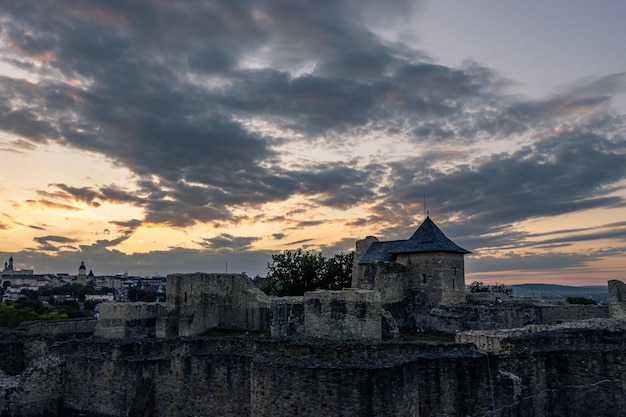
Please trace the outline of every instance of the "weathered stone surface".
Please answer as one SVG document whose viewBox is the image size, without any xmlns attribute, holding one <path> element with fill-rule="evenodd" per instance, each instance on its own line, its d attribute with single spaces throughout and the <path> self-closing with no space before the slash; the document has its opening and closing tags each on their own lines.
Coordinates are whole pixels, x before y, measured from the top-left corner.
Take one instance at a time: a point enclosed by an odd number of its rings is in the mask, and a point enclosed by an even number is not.
<svg viewBox="0 0 626 417">
<path fill-rule="evenodd" d="M 190 274 L 172 274 L 167 277 L 167 303 L 102 303 L 99 315 L 98 322 L 95 332 L 97 336 L 111 338 L 136 337 L 159 337 L 194 336 L 212 329 L 270 330 L 270 299 L 252 283 L 250 279 L 243 274 L 225 274 L 194 273 Z"/>
<path fill-rule="evenodd" d="M 609 280 L 608 283 L 609 299 L 610 311 L 611 317 L 618 319 L 626 319 L 626 285 L 622 281 L 614 280 Z"/>
<path fill-rule="evenodd" d="M 508 329 L 517 328 L 533 324 L 548 325 L 553 325 L 596 318 L 609 318 L 609 307 L 605 305 L 575 305 L 564 302 L 533 300 L 504 300 L 500 302 L 486 302 L 478 303 L 475 299 L 474 303 L 459 304 L 432 309 L 422 314 L 421 322 L 425 327 L 433 330 L 451 332 L 470 330 Z"/>
<path fill-rule="evenodd" d="M 78 318 L 76 319 L 52 320 L 43 320 L 24 322 L 20 324 L 17 328 L 18 331 L 23 331 L 29 334 L 35 335 L 39 334 L 44 335 L 58 335 L 69 334 L 74 335 L 81 334 L 90 335 L 94 333 L 98 321 L 94 318 Z"/>
<path fill-rule="evenodd" d="M 305 292 L 304 299 L 304 325 L 305 335 L 309 337 L 338 340 L 381 339 L 382 335 L 382 323 L 380 295 L 379 291 L 356 290 L 334 291 L 322 291 Z"/>
<path fill-rule="evenodd" d="M 162 303 L 134 302 L 135 303 L 113 303 L 101 303 L 99 316 L 95 330 L 95 335 L 100 337 L 115 338 L 138 337 L 155 337 L 157 319 L 164 315 L 166 310 L 166 305 Z"/>
<path fill-rule="evenodd" d="M 359 415 L 386 416 L 493 415 L 513 417 L 576 416 L 621 416 L 626 405 L 626 324 L 617 320 L 605 325 L 598 322 L 583 329 L 566 323 L 553 331 L 546 330 L 501 340 L 501 352 L 487 355 L 470 344 L 439 344 L 396 342 L 357 343 L 283 341 L 269 338 L 197 338 L 108 340 L 96 338 L 67 340 L 19 335 L 10 336 L 23 346 L 24 368 L 16 375 L 0 374 L 0 415 L 16 417 L 47 416 L 139 416 L 172 417 L 200 415 L 241 416 L 348 416 Z"/>
<path fill-rule="evenodd" d="M 626 403 L 626 325 L 621 321 L 604 327 L 562 328 L 507 339 L 502 353 L 487 354 L 470 344 L 438 344 L 397 342 L 345 343 L 314 341 L 301 342 L 258 337 L 109 340 L 96 338 L 64 340 L 22 337 L 21 343 L 28 359 L 17 375 L 0 374 L 0 415 L 16 417 L 47 416 L 139 416 L 172 417 L 201 415 L 238 416 L 343 416 L 366 415 L 386 417 L 455 415 L 459 416 L 558 417 L 622 416 Z"/>
<path fill-rule="evenodd" d="M 278 338 L 302 336 L 305 334 L 304 327 L 304 297 L 300 296 L 295 296 L 291 297 L 277 297 L 271 299 L 272 306 L 271 315 L 271 335 Z"/>
<path fill-rule="evenodd" d="M 220 274 L 194 273 L 192 274 L 176 274 L 168 275 L 167 282 L 167 304 L 170 311 L 167 323 L 163 323 L 161 329 L 157 332 L 159 336 L 189 336 L 201 334 L 209 329 L 221 328 L 226 329 L 261 330 L 270 330 L 270 317 L 271 301 L 245 274 Z"/>
</svg>

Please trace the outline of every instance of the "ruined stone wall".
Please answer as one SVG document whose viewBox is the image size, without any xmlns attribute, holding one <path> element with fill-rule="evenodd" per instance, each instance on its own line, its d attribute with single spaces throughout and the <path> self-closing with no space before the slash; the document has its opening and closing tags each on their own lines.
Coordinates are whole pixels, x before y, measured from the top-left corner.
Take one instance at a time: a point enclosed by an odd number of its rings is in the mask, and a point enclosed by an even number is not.
<svg viewBox="0 0 626 417">
<path fill-rule="evenodd" d="M 307 337 L 321 338 L 335 340 L 381 339 L 382 325 L 380 292 L 376 291 L 363 290 L 325 291 L 312 291 L 304 294 L 304 330 Z"/>
<path fill-rule="evenodd" d="M 67 391 L 63 400 L 64 415 L 85 415 L 85 411 L 90 415 L 119 416 L 164 416 L 171 417 L 200 415 L 241 416 L 250 416 L 250 358 L 245 352 L 225 346 L 214 346 L 195 343 L 164 342 L 160 343 L 104 345 L 100 344 L 93 345 L 90 353 L 84 351 L 81 346 L 77 346 L 80 352 L 66 360 L 65 386 L 73 388 Z"/>
<path fill-rule="evenodd" d="M 156 333 L 156 323 L 159 318 L 166 314 L 167 306 L 165 303 L 134 302 L 121 303 L 111 302 L 113 303 L 101 303 L 99 315 L 95 329 L 95 335 L 100 337 L 111 338 L 142 337 L 155 337 Z"/>
<path fill-rule="evenodd" d="M 242 274 L 218 274 L 194 273 L 192 274 L 172 274 L 167 277 L 167 286 L 168 290 L 167 305 L 173 310 L 170 314 L 170 319 L 176 321 L 175 327 L 168 323 L 167 328 L 176 333 L 170 334 L 165 332 L 167 336 L 177 335 L 182 336 L 197 335 L 213 328 L 253 330 L 269 330 L 271 301 L 249 278 Z"/>
<path fill-rule="evenodd" d="M 377 262 L 360 266 L 359 275 L 355 281 L 353 276 L 353 287 L 364 290 L 375 290 L 380 292 L 383 304 L 403 302 L 406 295 L 407 279 L 406 279 L 408 272 L 407 268 L 401 264 Z"/>
<path fill-rule="evenodd" d="M 567 415 L 571 417 L 622 416 L 626 405 L 626 327 L 622 321 L 610 327 L 561 330 L 511 338 L 501 342 L 506 346 L 502 353 L 488 355 L 468 344 L 442 344 L 387 342 L 368 343 L 288 342 L 265 338 L 197 338 L 113 340 L 98 339 L 46 340 L 35 338 L 23 341 L 25 368 L 17 375 L 0 374 L 0 415 L 14 417 L 55 416 L 130 416 L 176 417 L 197 415 L 242 416 L 324 416 L 333 417 L 357 415 L 386 417 L 455 415 L 460 416 L 554 417 Z"/>
<path fill-rule="evenodd" d="M 363 256 L 367 251 L 373 242 L 377 242 L 380 240 L 373 236 L 368 236 L 364 239 L 356 240 L 355 248 L 355 252 L 353 260 L 352 277 L 352 282 L 351 286 L 355 288 L 372 289 L 361 287 L 359 284 L 360 279 L 362 279 L 362 266 L 359 265 L 359 262 Z"/>
<path fill-rule="evenodd" d="M 597 305 L 573 305 L 562 303 L 546 302 L 530 300 L 505 300 L 500 303 L 483 303 L 461 304 L 433 309 L 422 315 L 421 321 L 426 328 L 439 331 L 452 332 L 467 330 L 481 330 L 517 328 L 533 324 L 552 325 L 567 322 L 609 317 L 609 307 Z"/>
<path fill-rule="evenodd" d="M 585 320 L 595 318 L 609 318 L 610 316 L 609 307 L 605 305 L 588 305 L 562 304 L 564 305 L 544 306 L 540 306 L 541 324 L 558 324 L 568 322 Z"/>
<path fill-rule="evenodd" d="M 525 335 L 503 341 L 505 354 L 492 356 L 492 368 L 498 370 L 494 388 L 496 408 L 501 411 L 499 415 L 528 416 L 623 416 L 626 405 L 625 379 L 626 375 L 626 355 L 624 333 L 624 323 L 613 323 L 606 326 L 568 329 L 563 327 L 556 330 L 529 335 Z M 510 403 L 499 401 L 499 393 L 510 390 L 516 391 L 516 402 Z"/>
<path fill-rule="evenodd" d="M 609 280 L 608 283 L 609 298 L 610 312 L 611 317 L 618 319 L 626 319 L 626 285 L 622 281 L 614 280 Z"/>
<path fill-rule="evenodd" d="M 80 334 L 93 334 L 97 323 L 96 318 L 79 318 L 75 319 L 51 320 L 41 320 L 24 322 L 19 325 L 16 330 L 25 332 L 34 335 L 39 334 L 43 335 Z"/>
<path fill-rule="evenodd" d="M 305 334 L 304 327 L 304 296 L 294 296 L 292 297 L 276 297 L 271 299 L 272 304 L 271 323 L 271 336 L 278 338 L 303 336 Z"/>
</svg>

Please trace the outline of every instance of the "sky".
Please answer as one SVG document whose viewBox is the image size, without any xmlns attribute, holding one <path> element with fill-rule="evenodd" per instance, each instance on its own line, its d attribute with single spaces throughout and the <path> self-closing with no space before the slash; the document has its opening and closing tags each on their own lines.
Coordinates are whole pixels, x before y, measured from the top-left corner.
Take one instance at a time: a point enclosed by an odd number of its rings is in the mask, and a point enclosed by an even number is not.
<svg viewBox="0 0 626 417">
<path fill-rule="evenodd" d="M 237 272 L 265 276 L 272 254 L 300 248 L 329 256 L 354 249 L 355 241 L 370 235 L 386 240 L 407 239 L 428 214 L 450 239 L 473 254 L 466 256 L 466 281 L 603 285 L 610 279 L 626 279 L 626 55 L 622 52 L 626 34 L 626 3 L 620 0 L 593 1 L 399 0 L 228 0 L 47 1 L 0 1 L 0 259 L 13 256 L 16 269 L 32 269 L 37 273 L 77 273 L 81 261 L 97 275 L 125 273 L 142 276 L 186 272 Z"/>
</svg>

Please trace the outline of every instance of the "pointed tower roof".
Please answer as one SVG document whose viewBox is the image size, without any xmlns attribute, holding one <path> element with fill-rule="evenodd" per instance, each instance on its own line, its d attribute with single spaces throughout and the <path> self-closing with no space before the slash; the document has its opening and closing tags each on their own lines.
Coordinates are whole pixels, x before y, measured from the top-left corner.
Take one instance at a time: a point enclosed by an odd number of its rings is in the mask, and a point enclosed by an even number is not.
<svg viewBox="0 0 626 417">
<path fill-rule="evenodd" d="M 457 245 L 448 238 L 443 233 L 428 216 L 411 237 L 407 240 L 401 240 L 372 243 L 359 262 L 359 264 L 363 264 L 371 262 L 389 262 L 393 260 L 395 254 L 406 253 L 435 252 L 448 252 L 466 254 L 472 253 L 471 252 Z"/>
<path fill-rule="evenodd" d="M 428 216 L 412 236 L 406 241 L 406 245 L 401 252 L 417 252 L 440 251 L 462 253 L 466 254 L 471 252 L 457 245 L 444 235 L 444 234 Z"/>
</svg>

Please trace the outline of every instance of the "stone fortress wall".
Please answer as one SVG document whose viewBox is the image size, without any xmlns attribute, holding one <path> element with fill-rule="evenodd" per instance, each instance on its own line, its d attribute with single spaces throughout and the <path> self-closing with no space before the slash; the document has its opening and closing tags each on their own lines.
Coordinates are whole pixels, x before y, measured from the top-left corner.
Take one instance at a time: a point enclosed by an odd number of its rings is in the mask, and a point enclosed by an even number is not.
<svg viewBox="0 0 626 417">
<path fill-rule="evenodd" d="M 626 286 L 623 282 L 616 280 L 608 280 L 609 306 L 581 305 L 583 306 L 553 305 L 549 304 L 539 311 L 545 318 L 545 323 L 519 326 L 504 327 L 487 330 L 472 330 L 456 333 L 456 341 L 460 343 L 473 343 L 480 349 L 493 352 L 503 352 L 506 348 L 506 342 L 512 339 L 542 334 L 548 332 L 556 333 L 566 330 L 573 330 L 584 331 L 588 329 L 603 329 L 620 328 L 626 318 Z M 524 317 L 528 317 L 528 310 L 524 309 Z"/>
<path fill-rule="evenodd" d="M 252 331 L 269 329 L 271 303 L 268 297 L 260 290 L 254 284 L 245 274 L 221 274 L 194 273 L 190 274 L 173 274 L 167 276 L 167 299 L 168 317 L 159 323 L 158 336 L 164 337 L 198 335 L 212 328 L 226 329 L 232 328 Z"/>
<path fill-rule="evenodd" d="M 134 416 L 173 417 L 199 415 L 240 416 L 378 416 L 385 417 L 458 415 L 463 416 L 553 417 L 566 415 L 575 417 L 622 416 L 626 405 L 626 323 L 616 320 L 612 325 L 561 328 L 556 331 L 538 331 L 533 334 L 512 336 L 500 342 L 502 350 L 487 353 L 468 343 L 439 344 L 391 341 L 367 342 L 300 341 L 247 336 L 228 338 L 201 337 L 136 339 L 71 338 L 31 336 L 18 332 L 5 332 L 0 339 L 0 415 L 13 417 L 58 416 Z"/>
<path fill-rule="evenodd" d="M 368 262 L 355 265 L 354 288 L 341 291 L 313 291 L 301 297 L 268 298 L 243 274 L 175 274 L 168 276 L 168 295 L 166 303 L 103 303 L 93 337 L 87 332 L 53 331 L 51 326 L 29 326 L 0 338 L 0 417 L 71 416 L 158 416 L 216 415 L 225 416 L 423 416 L 466 415 L 523 417 L 538 416 L 622 416 L 626 399 L 626 285 L 618 281 L 609 281 L 610 306 L 573 306 L 529 300 L 464 298 L 463 249 L 451 243 L 428 218 L 411 239 L 378 246 Z M 438 344 L 389 340 L 398 333 L 398 324 L 414 330 L 431 329 L 457 333 L 456 343 Z M 210 338 L 204 334 L 213 329 L 236 329 L 251 333 L 231 338 Z M 369 237 L 356 250 L 365 253 L 378 240 Z M 434 243 L 436 251 L 420 252 Z M 73 328 L 87 329 L 90 324 L 83 323 Z M 272 334 L 255 335 L 257 330 Z"/>
<path fill-rule="evenodd" d="M 43 332 L 15 331 L 0 339 L 0 416 L 27 417 L 34 416 L 166 416 L 197 415 L 244 416 L 319 416 L 374 415 L 378 416 L 503 415 L 512 417 L 547 416 L 622 416 L 626 400 L 626 322 L 624 316 L 625 285 L 618 281 L 609 282 L 612 318 L 569 322 L 556 326 L 532 325 L 513 330 L 458 332 L 457 343 L 441 344 L 379 340 L 378 333 L 360 330 L 355 320 L 385 316 L 375 290 L 321 291 L 285 300 L 250 297 L 224 298 L 234 288 L 247 288 L 247 283 L 226 282 L 250 279 L 240 274 L 193 274 L 172 277 L 182 282 L 176 295 L 168 303 L 142 303 L 109 311 L 104 305 L 100 312 L 106 316 L 95 332 L 103 337 L 83 338 L 88 334 L 55 332 L 44 338 Z M 287 328 L 301 326 L 292 337 L 242 336 L 234 338 L 184 337 L 156 337 L 159 326 L 151 323 L 167 318 L 166 326 L 170 326 L 172 317 L 185 316 L 185 289 L 219 292 L 217 315 L 235 311 L 236 322 L 226 322 L 217 316 L 188 326 L 175 326 L 173 330 L 237 324 L 242 329 L 272 325 L 257 319 L 265 314 L 241 313 L 251 308 L 273 308 L 276 302 L 287 308 Z M 187 304 L 207 297 L 187 295 Z M 333 326 L 343 330 L 328 334 L 319 333 Z M 491 309 L 514 303 L 495 303 Z"/>
<path fill-rule="evenodd" d="M 518 328 L 529 325 L 552 325 L 595 318 L 609 318 L 609 306 L 587 305 L 571 305 L 567 303 L 532 300 L 501 299 L 497 302 L 490 300 L 483 300 L 424 308 L 418 299 L 394 303 L 383 303 L 381 291 L 354 289 L 338 291 L 316 291 L 308 293 L 303 297 L 268 297 L 257 288 L 246 275 L 193 273 L 168 275 L 168 288 L 173 288 L 165 303 L 102 303 L 95 331 L 95 335 L 106 338 L 195 336 L 214 329 L 232 329 L 250 331 L 270 331 L 274 337 L 320 337 L 332 340 L 378 339 L 392 337 L 402 325 L 395 318 L 412 316 L 412 329 L 439 331 L 453 333 L 462 331 Z M 362 298 L 357 304 L 355 297 Z"/>
</svg>

